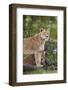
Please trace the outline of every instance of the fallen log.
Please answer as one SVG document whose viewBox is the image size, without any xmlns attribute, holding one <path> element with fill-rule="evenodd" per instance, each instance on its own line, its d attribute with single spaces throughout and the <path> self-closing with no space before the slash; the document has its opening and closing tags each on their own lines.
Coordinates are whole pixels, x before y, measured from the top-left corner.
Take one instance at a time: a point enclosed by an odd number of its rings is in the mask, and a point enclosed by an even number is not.
<svg viewBox="0 0 68 90">
<path fill-rule="evenodd" d="M 23 71 L 27 71 L 36 70 L 37 69 L 36 65 L 24 64 L 23 67 Z"/>
<path fill-rule="evenodd" d="M 29 72 L 35 70 L 44 69 L 42 70 L 47 70 L 47 66 L 39 67 L 36 66 L 36 65 L 24 64 L 23 67 L 23 71 L 24 73 Z"/>
</svg>

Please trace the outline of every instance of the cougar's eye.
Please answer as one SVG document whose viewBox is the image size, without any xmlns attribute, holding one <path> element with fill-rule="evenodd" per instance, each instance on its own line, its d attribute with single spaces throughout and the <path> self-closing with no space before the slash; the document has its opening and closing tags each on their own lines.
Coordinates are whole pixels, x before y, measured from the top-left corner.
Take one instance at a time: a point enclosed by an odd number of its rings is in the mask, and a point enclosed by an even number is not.
<svg viewBox="0 0 68 90">
<path fill-rule="evenodd" d="M 44 36 L 46 36 L 46 33 L 43 33 Z"/>
</svg>

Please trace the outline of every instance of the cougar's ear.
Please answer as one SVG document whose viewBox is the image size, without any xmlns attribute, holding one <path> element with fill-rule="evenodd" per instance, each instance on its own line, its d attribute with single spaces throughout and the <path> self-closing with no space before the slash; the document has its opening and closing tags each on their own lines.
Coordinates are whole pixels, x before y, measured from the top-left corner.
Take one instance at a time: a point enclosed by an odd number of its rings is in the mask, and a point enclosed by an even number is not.
<svg viewBox="0 0 68 90">
<path fill-rule="evenodd" d="M 47 29 L 49 33 L 50 31 L 49 27 L 48 29 Z"/>
<path fill-rule="evenodd" d="M 47 31 L 49 34 L 50 36 L 50 29 L 48 27 Z"/>
<path fill-rule="evenodd" d="M 49 28 L 45 28 L 47 29 L 45 30 L 49 32 L 51 30 Z"/>
<path fill-rule="evenodd" d="M 43 28 L 40 28 L 40 32 L 44 31 L 43 30 Z"/>
</svg>

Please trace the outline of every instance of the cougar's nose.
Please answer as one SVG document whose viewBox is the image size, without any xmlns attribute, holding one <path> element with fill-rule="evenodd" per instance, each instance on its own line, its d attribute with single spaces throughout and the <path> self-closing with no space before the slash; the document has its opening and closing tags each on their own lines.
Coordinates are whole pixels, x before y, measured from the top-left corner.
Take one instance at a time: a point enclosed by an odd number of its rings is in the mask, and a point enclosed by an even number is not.
<svg viewBox="0 0 68 90">
<path fill-rule="evenodd" d="M 49 37 L 47 36 L 46 36 L 47 38 Z"/>
</svg>

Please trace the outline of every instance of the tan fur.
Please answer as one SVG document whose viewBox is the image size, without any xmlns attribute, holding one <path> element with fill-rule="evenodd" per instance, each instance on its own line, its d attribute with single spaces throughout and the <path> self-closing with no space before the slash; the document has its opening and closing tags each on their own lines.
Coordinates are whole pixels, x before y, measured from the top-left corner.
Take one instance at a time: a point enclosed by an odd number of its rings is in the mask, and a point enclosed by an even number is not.
<svg viewBox="0 0 68 90">
<path fill-rule="evenodd" d="M 32 37 L 26 38 L 24 38 L 24 50 L 38 50 L 36 49 L 40 46 L 41 42 L 40 35 L 38 34 Z"/>
<path fill-rule="evenodd" d="M 24 38 L 24 53 L 25 55 L 27 51 L 30 55 L 31 52 L 34 53 L 36 65 L 39 66 L 41 66 L 41 55 L 42 55 L 40 51 L 43 51 L 44 50 L 45 40 L 46 42 L 49 38 L 49 30 L 45 29 L 41 29 L 40 33 L 34 35 L 34 36 L 26 38 Z"/>
</svg>

